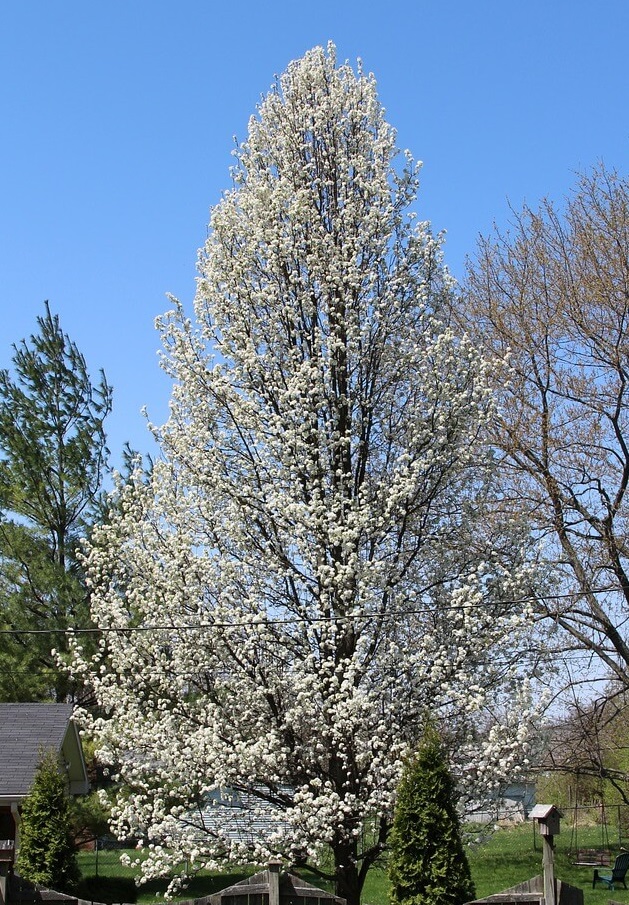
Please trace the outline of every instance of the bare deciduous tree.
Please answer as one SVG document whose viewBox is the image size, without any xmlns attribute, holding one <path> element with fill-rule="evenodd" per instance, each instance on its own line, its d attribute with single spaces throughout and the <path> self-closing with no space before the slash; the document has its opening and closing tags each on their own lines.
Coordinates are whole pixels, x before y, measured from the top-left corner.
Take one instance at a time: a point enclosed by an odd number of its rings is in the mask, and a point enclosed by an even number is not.
<svg viewBox="0 0 629 905">
<path fill-rule="evenodd" d="M 500 455 L 506 507 L 526 513 L 542 541 L 556 592 L 539 600 L 539 612 L 562 630 L 562 651 L 592 652 L 602 667 L 598 672 L 629 687 L 629 508 L 627 494 L 629 472 L 629 182 L 601 166 L 582 176 L 562 211 L 546 200 L 536 212 L 528 207 L 515 217 L 511 230 L 482 240 L 476 262 L 469 269 L 463 309 L 466 326 L 484 350 L 504 363 L 494 371 L 495 388 L 500 398 L 500 414 L 492 425 L 491 440 Z"/>
</svg>

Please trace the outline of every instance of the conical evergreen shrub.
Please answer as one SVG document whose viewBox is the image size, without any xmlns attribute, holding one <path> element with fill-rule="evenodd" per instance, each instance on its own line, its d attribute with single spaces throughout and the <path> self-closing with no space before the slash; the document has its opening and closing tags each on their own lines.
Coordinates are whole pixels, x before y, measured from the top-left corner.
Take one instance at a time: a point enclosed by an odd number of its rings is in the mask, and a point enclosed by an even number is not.
<svg viewBox="0 0 629 905">
<path fill-rule="evenodd" d="M 390 841 L 389 873 L 391 884 L 390 905 L 461 905 L 474 899 L 475 890 L 461 837 L 461 826 L 456 807 L 455 784 L 449 772 L 438 735 L 434 728 L 429 726 L 418 749 L 407 761 L 400 785 Z"/>
<path fill-rule="evenodd" d="M 24 800 L 21 809 L 20 842 L 16 868 L 21 877 L 32 882 L 63 892 L 72 891 L 77 884 L 80 874 L 74 845 L 71 834 L 70 804 L 66 789 L 66 782 L 60 773 L 57 756 L 52 751 L 44 754 L 36 772 L 31 790 Z"/>
</svg>

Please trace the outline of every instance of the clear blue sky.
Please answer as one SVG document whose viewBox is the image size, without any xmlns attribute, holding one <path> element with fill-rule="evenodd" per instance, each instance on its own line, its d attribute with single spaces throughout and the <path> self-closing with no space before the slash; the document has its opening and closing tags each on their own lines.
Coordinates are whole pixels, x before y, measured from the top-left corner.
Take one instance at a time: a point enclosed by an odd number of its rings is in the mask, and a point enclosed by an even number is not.
<svg viewBox="0 0 629 905">
<path fill-rule="evenodd" d="M 336 42 L 339 60 L 360 58 L 377 79 L 381 98 L 401 144 L 424 162 L 419 214 L 447 233 L 446 260 L 455 276 L 461 276 L 466 254 L 473 254 L 477 235 L 508 219 L 508 205 L 535 204 L 544 195 L 560 200 L 574 182 L 574 173 L 601 161 L 629 176 L 629 0 L 388 0 L 326 0 L 273 2 L 192 0 L 5 0 L 0 4 L 0 366 L 9 366 L 12 344 L 33 332 L 45 298 L 83 352 L 94 375 L 102 367 L 114 388 L 114 410 L 107 429 L 115 463 L 125 439 L 141 450 L 151 449 L 140 410 L 144 404 L 156 422 L 165 420 L 170 387 L 157 364 L 158 337 L 152 320 L 169 306 L 164 294 L 171 292 L 189 306 L 194 294 L 196 252 L 205 239 L 210 208 L 228 185 L 233 136 L 244 139 L 248 118 L 276 75 L 313 45 Z"/>
</svg>

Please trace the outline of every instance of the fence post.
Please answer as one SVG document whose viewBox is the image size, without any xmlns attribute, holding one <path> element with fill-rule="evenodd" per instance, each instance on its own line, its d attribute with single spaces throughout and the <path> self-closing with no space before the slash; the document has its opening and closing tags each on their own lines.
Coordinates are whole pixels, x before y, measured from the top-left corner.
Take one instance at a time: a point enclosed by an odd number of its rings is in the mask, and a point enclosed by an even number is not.
<svg viewBox="0 0 629 905">
<path fill-rule="evenodd" d="M 281 862 L 277 860 L 269 861 L 268 869 L 269 889 L 269 905 L 280 905 L 280 895 L 279 891 L 280 869 Z"/>
</svg>

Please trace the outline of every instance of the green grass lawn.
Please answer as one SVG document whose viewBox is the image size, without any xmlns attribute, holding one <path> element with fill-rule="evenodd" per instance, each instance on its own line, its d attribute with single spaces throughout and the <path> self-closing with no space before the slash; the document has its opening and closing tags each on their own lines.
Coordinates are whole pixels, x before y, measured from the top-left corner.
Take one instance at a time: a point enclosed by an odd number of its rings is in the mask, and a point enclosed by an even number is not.
<svg viewBox="0 0 629 905">
<path fill-rule="evenodd" d="M 482 844 L 474 845 L 467 850 L 478 898 L 484 897 L 502 890 L 542 873 L 542 843 L 538 836 L 534 841 L 532 825 L 527 824 L 513 828 L 498 830 Z M 571 850 L 575 843 L 568 829 L 555 839 L 555 876 L 565 882 L 583 889 L 585 905 L 606 905 L 611 893 L 599 883 L 596 890 L 592 890 L 593 866 L 575 864 L 577 857 Z M 579 829 L 579 848 L 601 849 L 601 830 L 597 827 Z M 621 887 L 612 894 L 615 900 L 629 903 L 629 892 Z M 618 842 L 610 847 L 614 855 L 618 853 Z"/>
<path fill-rule="evenodd" d="M 484 897 L 529 879 L 542 871 L 541 839 L 533 837 L 532 825 L 525 825 L 494 831 L 482 842 L 471 845 L 467 850 L 478 898 Z M 606 905 L 611 896 L 608 890 L 599 885 L 596 891 L 592 889 L 593 867 L 575 865 L 575 855 L 570 851 L 575 841 L 568 829 L 556 838 L 555 875 L 565 882 L 583 888 L 585 896 L 585 905 Z M 135 875 L 135 871 L 120 864 L 120 851 L 100 851 L 98 855 L 98 879 L 89 881 L 95 900 L 99 888 L 104 890 L 108 881 L 104 878 L 113 878 L 109 901 L 133 901 L 129 882 Z M 241 880 L 255 869 L 236 868 L 222 873 L 203 872 L 193 879 L 181 899 L 208 895 Z M 385 869 L 373 869 L 368 876 L 363 892 L 363 902 L 372 905 L 388 905 L 388 882 Z M 135 890 L 138 903 L 155 903 L 165 888 L 165 881 L 156 881 Z M 601 848 L 601 833 L 598 827 L 579 829 L 578 843 L 581 848 Z M 83 852 L 78 856 L 84 878 L 94 877 L 96 864 L 95 853 Z M 612 894 L 615 900 L 629 905 L 629 892 L 621 887 Z M 309 880 L 324 888 L 330 887 L 311 875 L 307 875 Z M 617 854 L 618 844 L 611 846 L 613 852 Z M 131 857 L 137 857 L 138 852 L 133 852 Z"/>
</svg>

